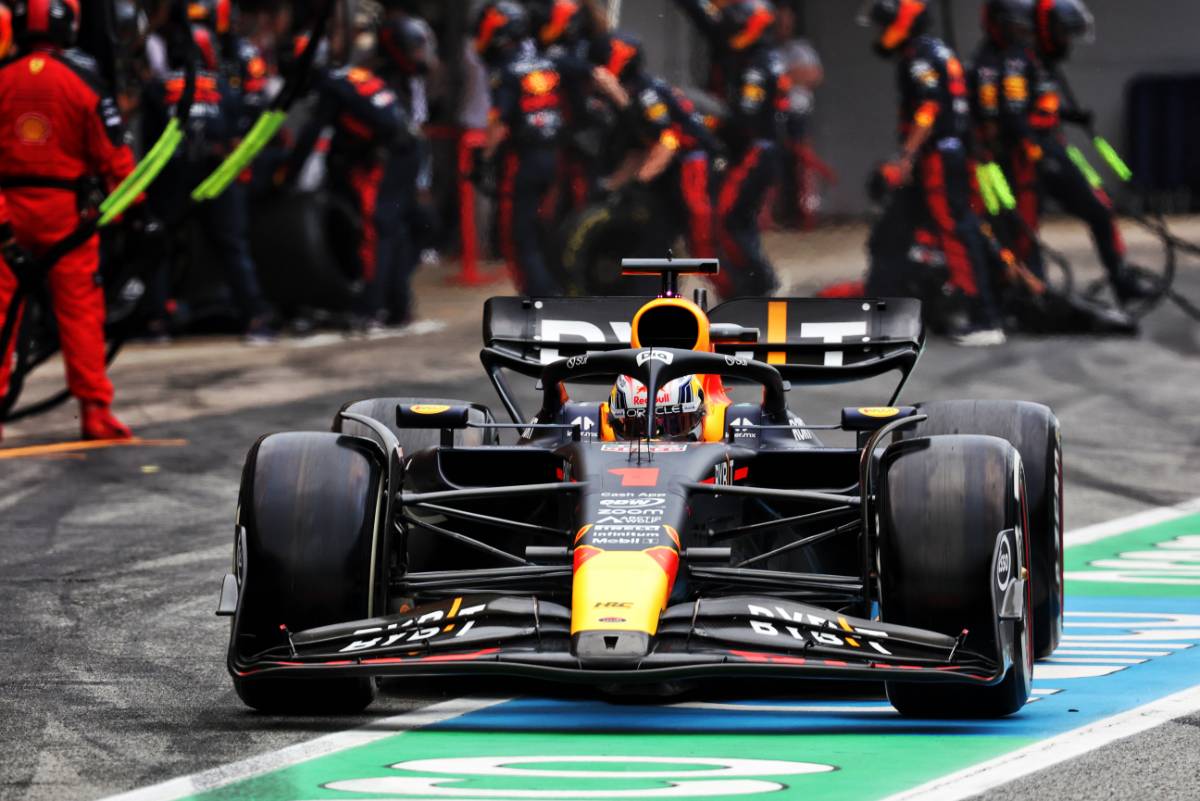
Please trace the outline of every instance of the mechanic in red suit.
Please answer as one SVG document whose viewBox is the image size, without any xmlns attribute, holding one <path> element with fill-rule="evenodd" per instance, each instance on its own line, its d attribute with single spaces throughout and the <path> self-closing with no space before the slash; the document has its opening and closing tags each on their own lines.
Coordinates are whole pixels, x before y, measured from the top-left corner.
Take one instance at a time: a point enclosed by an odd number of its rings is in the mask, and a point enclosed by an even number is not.
<svg viewBox="0 0 1200 801">
<path fill-rule="evenodd" d="M 98 175 L 111 190 L 134 169 L 135 163 L 115 100 L 103 89 L 92 61 L 83 53 L 69 49 L 77 36 L 80 15 L 79 0 L 26 0 L 13 10 L 14 33 L 23 55 L 0 66 L 0 187 L 4 192 L 16 242 L 38 257 L 79 227 L 81 187 L 86 179 Z M 82 434 L 85 439 L 127 439 L 133 435 L 110 411 L 114 392 L 106 373 L 104 330 L 106 310 L 99 274 L 99 236 L 94 236 L 56 262 L 47 276 L 66 368 L 68 388 L 80 401 Z M 0 268 L 0 316 L 6 314 L 18 283 L 12 270 Z M 0 387 L 7 390 L 12 358 L 7 353 L 0 364 Z"/>
</svg>

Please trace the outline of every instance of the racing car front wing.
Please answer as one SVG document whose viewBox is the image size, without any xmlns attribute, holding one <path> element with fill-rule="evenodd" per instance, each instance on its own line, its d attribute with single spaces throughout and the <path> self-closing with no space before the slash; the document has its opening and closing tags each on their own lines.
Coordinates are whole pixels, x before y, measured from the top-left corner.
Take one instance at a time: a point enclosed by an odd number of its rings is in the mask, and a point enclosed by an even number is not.
<svg viewBox="0 0 1200 801">
<path fill-rule="evenodd" d="M 529 597 L 459 596 L 445 602 L 418 607 L 403 614 L 339 624 L 292 633 L 281 624 L 287 643 L 251 656 L 239 655 L 236 642 L 230 644 L 229 671 L 239 677 L 285 673 L 299 677 L 344 674 L 389 676 L 486 674 L 530 677 L 571 683 L 638 684 L 739 675 L 787 678 L 822 678 L 994 684 L 1003 678 L 1003 666 L 990 658 L 959 648 L 964 638 L 843 616 L 817 607 L 765 597 L 741 596 L 705 599 L 674 605 L 664 611 L 650 652 L 633 660 L 584 660 L 573 649 L 570 627 L 571 613 L 567 607 Z"/>
</svg>

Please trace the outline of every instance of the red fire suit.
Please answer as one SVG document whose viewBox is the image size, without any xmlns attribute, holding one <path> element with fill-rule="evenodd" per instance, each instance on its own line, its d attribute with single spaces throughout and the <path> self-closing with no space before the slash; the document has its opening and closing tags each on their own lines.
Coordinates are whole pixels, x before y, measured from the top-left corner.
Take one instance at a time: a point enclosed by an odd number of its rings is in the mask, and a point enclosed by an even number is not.
<svg viewBox="0 0 1200 801">
<path fill-rule="evenodd" d="M 89 58 L 80 52 L 40 48 L 0 67 L 0 187 L 4 192 L 16 239 L 37 258 L 74 231 L 80 223 L 79 186 L 85 177 L 99 175 L 112 190 L 136 166 L 115 100 L 105 92 Z M 105 301 L 99 278 L 99 236 L 95 236 L 62 258 L 49 272 L 48 285 L 57 321 L 70 392 L 82 401 L 111 405 L 114 390 L 106 374 L 104 333 Z M 6 267 L 0 267 L 0 327 L 17 286 L 16 279 Z M 12 360 L 11 350 L 0 359 L 0 394 L 7 389 Z"/>
</svg>

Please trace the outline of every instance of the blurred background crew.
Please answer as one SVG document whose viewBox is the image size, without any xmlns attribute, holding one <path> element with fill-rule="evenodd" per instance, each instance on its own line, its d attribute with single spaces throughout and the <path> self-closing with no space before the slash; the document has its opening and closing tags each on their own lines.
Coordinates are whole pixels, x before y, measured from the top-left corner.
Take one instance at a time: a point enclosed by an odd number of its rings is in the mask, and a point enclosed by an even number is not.
<svg viewBox="0 0 1200 801">
<path fill-rule="evenodd" d="M 591 11 L 578 0 L 527 0 L 526 4 L 530 17 L 530 24 L 539 48 L 551 58 L 567 55 L 583 60 L 587 59 L 589 47 L 593 39 L 600 34 Z"/>
<path fill-rule="evenodd" d="M 618 35 L 599 43 L 594 59 L 617 78 L 629 96 L 629 103 L 614 129 L 614 149 L 625 154 L 617 169 L 601 182 L 607 191 L 618 191 L 630 183 L 649 189 L 661 200 L 657 207 L 670 215 L 667 242 L 682 234 L 686 238 L 690 255 L 694 258 L 716 258 L 715 223 L 712 199 L 711 162 L 723 149 L 708 129 L 690 101 L 667 82 L 646 72 L 640 42 L 631 37 Z"/>
<path fill-rule="evenodd" d="M 117 104 L 98 75 L 94 60 L 72 48 L 78 34 L 80 18 L 79 0 L 27 0 L 13 8 L 13 33 L 23 55 L 0 66 L 0 155 L 0 188 L 5 194 L 15 241 L 38 257 L 73 234 L 81 223 L 81 212 L 94 213 L 87 205 L 90 181 L 98 179 L 111 191 L 134 169 L 134 158 Z M 105 300 L 99 277 L 99 237 L 94 235 L 61 257 L 45 275 L 27 276 L 22 280 L 46 281 L 57 323 L 69 390 L 79 400 L 82 437 L 86 439 L 129 439 L 132 432 L 111 413 L 114 390 L 105 370 Z M 8 268 L 0 268 L 0 315 L 7 313 L 17 280 Z M 12 363 L 7 353 L 0 360 L 0 391 L 7 391 Z"/>
<path fill-rule="evenodd" d="M 267 105 L 269 74 L 267 62 L 257 45 L 235 32 L 237 13 L 231 0 L 193 0 L 189 4 L 188 15 L 191 22 L 203 27 L 216 37 L 221 73 L 230 96 L 227 106 L 236 115 L 232 121 L 232 128 L 238 140 L 245 135 Z M 242 190 L 239 194 L 244 197 L 246 179 L 238 182 Z"/>
<path fill-rule="evenodd" d="M 233 151 L 247 123 L 242 107 L 243 94 L 228 81 L 232 72 L 241 83 L 240 70 L 224 64 L 219 34 L 221 23 L 213 5 L 196 3 L 189 9 L 192 20 L 189 40 L 180 29 L 170 28 L 159 51 L 165 59 L 143 90 L 143 141 L 155 142 L 175 115 L 187 84 L 186 73 L 189 61 L 195 60 L 196 74 L 194 95 L 187 120 L 186 139 L 148 191 L 150 209 L 171 228 L 194 218 L 223 277 L 238 313 L 245 341 L 253 345 L 274 340 L 269 308 L 261 289 L 248 241 L 248 214 L 245 187 L 238 180 L 219 197 L 194 207 L 194 217 L 187 217 L 190 193 Z M 172 264 L 164 264 L 152 290 L 152 334 L 160 339 L 167 334 Z M 174 231 L 172 260 L 188 252 L 194 262 L 201 255 L 188 247 L 185 228 Z M 199 14 L 198 9 L 213 10 L 210 15 Z"/>
<path fill-rule="evenodd" d="M 876 230 L 890 230 L 889 215 L 921 220 L 930 225 L 946 258 L 951 286 L 959 293 L 965 313 L 961 320 L 956 314 L 947 321 L 948 332 L 962 345 L 987 346 L 1001 344 L 1006 340 L 991 293 L 986 246 L 978 218 L 972 208 L 972 185 L 969 172 L 970 102 L 965 71 L 953 51 L 941 40 L 929 34 L 930 14 L 924 0 L 867 0 L 860 13 L 859 24 L 879 31 L 873 48 L 879 56 L 896 62 L 901 101 L 899 129 L 901 152 L 883 169 L 889 183 L 897 189 L 912 186 L 916 191 L 897 191 Z M 873 236 L 873 249 L 908 249 L 911 241 L 883 242 Z M 872 260 L 888 261 L 891 254 L 872 252 Z"/>
<path fill-rule="evenodd" d="M 774 6 L 765 0 L 740 0 L 723 11 L 723 30 L 731 67 L 728 101 L 729 113 L 726 134 L 731 160 L 718 198 L 719 229 L 730 280 L 738 295 L 769 295 L 778 288 L 779 282 L 762 246 L 758 220 L 770 192 L 776 184 L 780 169 L 780 145 L 790 100 L 791 82 L 781 55 L 773 46 Z"/>
<path fill-rule="evenodd" d="M 374 64 L 395 92 L 415 139 L 413 147 L 391 153 L 391 169 L 396 173 L 394 180 L 399 190 L 396 197 L 401 207 L 393 212 L 399 228 L 394 237 L 396 282 L 407 287 L 425 246 L 433 241 L 435 227 L 431 193 L 433 167 L 428 143 L 419 133 L 429 121 L 429 85 L 440 69 L 436 37 L 426 22 L 410 12 L 405 2 L 390 0 L 378 36 Z M 391 324 L 402 325 L 410 321 L 411 308 L 392 309 Z"/>
<path fill-rule="evenodd" d="M 1033 236 L 1039 207 L 1038 164 L 1043 155 L 1030 124 L 1031 96 L 1040 79 L 1038 65 L 1032 49 L 1035 0 L 987 0 L 983 9 L 982 18 L 985 37 L 976 53 L 970 71 L 973 110 L 976 120 L 976 143 L 982 160 L 998 162 L 1005 172 L 1017 203 L 1017 211 L 1024 223 L 1015 230 L 1004 232 L 1007 240 L 1015 246 L 1015 253 L 1038 277 L 1044 277 L 1045 271 L 1039 250 Z"/>
<path fill-rule="evenodd" d="M 612 123 L 602 112 L 601 99 L 578 79 L 566 91 L 565 123 L 566 133 L 561 143 L 558 182 L 553 190 L 555 215 L 561 217 L 584 208 L 594 192 L 602 168 L 600 164 L 604 147 L 601 143 L 608 133 Z M 588 72 L 593 46 L 603 46 L 608 37 L 607 29 L 595 8 L 576 0 L 526 0 L 530 29 L 540 52 L 556 64 L 562 74 L 582 75 Z"/>
<path fill-rule="evenodd" d="M 1126 247 L 1116 220 L 1112 202 L 1102 187 L 1094 187 L 1068 154 L 1066 137 L 1062 124 L 1065 116 L 1090 128 L 1090 115 L 1083 109 L 1064 107 L 1060 73 L 1061 65 L 1069 58 L 1074 39 L 1092 40 L 1094 33 L 1093 18 L 1082 0 L 1037 0 L 1033 14 L 1037 52 L 1044 68 L 1033 91 L 1031 126 L 1040 157 L 1037 161 L 1038 182 L 1042 196 L 1051 198 L 1064 210 L 1087 224 L 1117 300 L 1121 303 L 1154 295 L 1155 286 L 1138 278 L 1126 262 Z M 1037 230 L 1042 203 L 1038 203 L 1027 210 L 1026 224 Z"/>
<path fill-rule="evenodd" d="M 539 53 L 531 36 L 528 14 L 522 6 L 506 0 L 485 5 L 474 24 L 475 48 L 491 72 L 491 107 L 484 158 L 501 162 L 499 225 L 502 249 L 522 293 L 533 296 L 559 295 L 562 288 L 549 267 L 539 209 L 555 183 L 559 167 L 559 148 L 566 128 L 567 86 L 555 62 Z"/>
<path fill-rule="evenodd" d="M 409 235 L 405 218 L 412 195 L 416 160 L 416 141 L 397 94 L 380 75 L 366 66 L 346 66 L 321 71 L 317 79 L 318 105 L 299 137 L 290 159 L 289 176 L 295 178 L 312 152 L 325 128 L 334 130 L 326 159 L 328 188 L 335 196 L 346 201 L 356 212 L 361 224 L 355 255 L 356 272 L 361 288 L 357 309 L 368 327 L 377 329 L 390 324 L 401 325 L 411 320 L 412 304 L 410 285 L 412 261 L 406 255 L 409 251 L 396 238 Z"/>
<path fill-rule="evenodd" d="M 815 47 L 805 38 L 792 38 L 780 48 L 791 84 L 785 127 L 784 166 L 781 184 L 781 199 L 780 208 L 781 222 L 791 227 L 806 228 L 812 225 L 821 204 L 819 179 L 835 181 L 834 172 L 820 160 L 812 146 L 809 134 L 810 121 L 815 109 L 815 93 L 824 80 L 824 70 L 821 58 Z"/>
</svg>

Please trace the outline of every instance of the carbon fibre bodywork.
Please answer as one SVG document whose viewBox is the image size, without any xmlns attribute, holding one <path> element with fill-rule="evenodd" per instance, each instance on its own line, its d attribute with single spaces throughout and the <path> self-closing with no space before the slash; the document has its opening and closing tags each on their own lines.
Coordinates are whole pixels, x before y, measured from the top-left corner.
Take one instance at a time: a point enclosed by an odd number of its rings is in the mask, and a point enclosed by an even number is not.
<svg viewBox="0 0 1200 801">
<path fill-rule="evenodd" d="M 926 419 L 913 407 L 846 408 L 837 423 L 809 426 L 787 407 L 792 384 L 852 381 L 898 371 L 903 385 L 924 347 L 918 303 L 905 300 L 737 300 L 708 311 L 669 296 L 647 304 L 638 298 L 494 299 L 485 306 L 483 362 L 513 423 L 499 424 L 477 403 L 397 403 L 378 419 L 344 412 L 365 435 L 353 439 L 374 452 L 383 500 L 371 562 L 371 615 L 291 631 L 283 619 L 278 637 L 239 638 L 239 593 L 226 581 L 225 613 L 235 615 L 228 669 L 242 679 L 273 676 L 497 674 L 609 685 L 737 675 L 759 675 L 996 685 L 1009 673 L 1016 629 L 1003 623 L 1022 616 L 1027 586 L 1023 575 L 992 588 L 983 631 L 951 621 L 936 631 L 896 625 L 880 617 L 878 526 L 874 505 L 880 462 L 894 433 Z M 617 374 L 637 378 L 651 392 L 679 375 L 702 375 L 712 406 L 701 441 L 656 441 L 651 423 L 636 441 L 615 441 L 602 403 L 570 401 L 565 386 L 611 382 Z M 542 405 L 532 418 L 519 409 L 504 372 L 539 378 Z M 992 556 L 1011 572 L 1024 562 L 1020 530 L 996 531 Z M 456 445 L 456 431 L 519 429 L 517 445 Z M 761 403 L 734 403 L 724 397 L 724 382 L 762 386 Z M 815 435 L 824 427 L 856 432 L 856 448 L 827 448 Z M 252 580 L 254 546 L 241 537 L 236 585 Z M 406 451 L 399 441 L 414 430 L 440 431 L 435 444 Z"/>
</svg>

